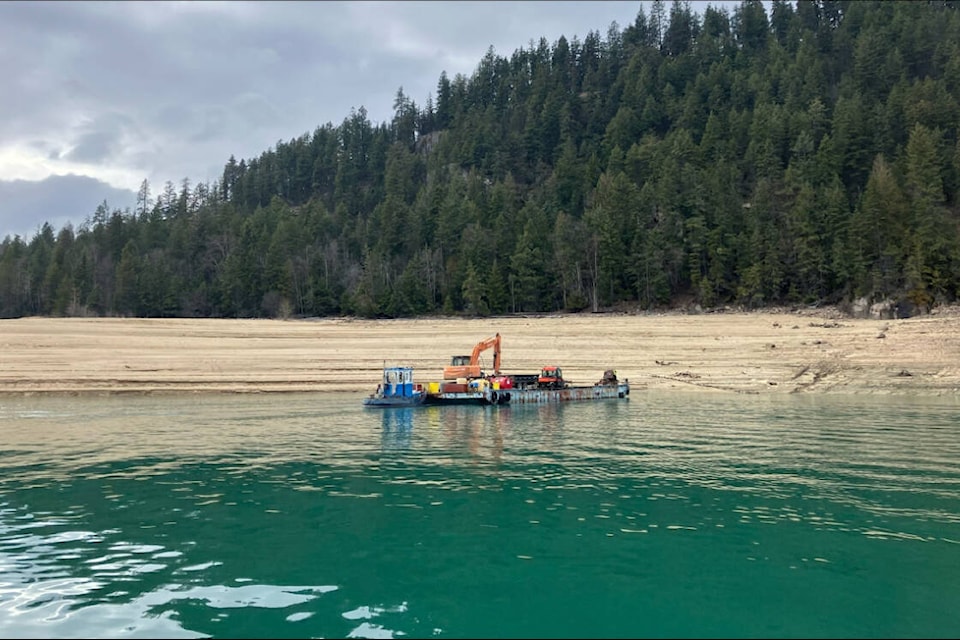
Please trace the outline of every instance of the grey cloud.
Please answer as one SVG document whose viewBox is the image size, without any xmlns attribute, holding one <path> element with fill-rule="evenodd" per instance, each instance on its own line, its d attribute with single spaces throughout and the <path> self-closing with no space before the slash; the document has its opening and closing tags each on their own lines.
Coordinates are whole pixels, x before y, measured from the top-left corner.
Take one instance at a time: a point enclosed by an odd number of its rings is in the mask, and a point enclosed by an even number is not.
<svg viewBox="0 0 960 640">
<path fill-rule="evenodd" d="M 217 107 L 206 107 L 198 117 L 198 125 L 190 137 L 190 141 L 196 143 L 201 143 L 215 140 L 220 136 L 226 133 L 228 129 L 227 116 L 226 112 L 223 108 Z"/>
<path fill-rule="evenodd" d="M 132 207 L 136 200 L 136 192 L 115 188 L 101 181 L 85 176 L 65 175 L 49 177 L 41 181 L 0 181 L 0 242 L 7 236 L 19 235 L 29 241 L 43 222 L 49 222 L 57 231 L 69 223 L 76 227 L 91 215 L 105 199 L 111 209 Z"/>
<path fill-rule="evenodd" d="M 58 146 L 52 144 L 48 141 L 41 139 L 34 139 L 26 142 L 27 147 L 34 150 L 39 154 L 44 156 L 52 160 L 59 158 L 63 150 Z"/>
<path fill-rule="evenodd" d="M 196 109 L 190 108 L 181 103 L 164 105 L 157 111 L 154 123 L 159 127 L 171 129 L 188 129 L 196 122 Z"/>
<path fill-rule="evenodd" d="M 122 153 L 124 140 L 136 130 L 136 126 L 130 118 L 122 114 L 112 112 L 108 112 L 100 115 L 92 121 L 80 127 L 80 132 L 70 143 L 71 148 L 60 156 L 69 161 L 88 163 L 101 163 L 111 160 L 114 156 Z"/>
<path fill-rule="evenodd" d="M 261 95 L 256 93 L 248 93 L 236 97 L 232 104 L 233 112 L 239 116 L 241 126 L 251 126 L 256 127 L 277 122 L 279 117 L 275 106 Z"/>
<path fill-rule="evenodd" d="M 60 157 L 67 160 L 86 163 L 97 163 L 108 159 L 119 147 L 120 137 L 116 131 L 93 131 L 80 136 L 70 150 L 64 153 Z"/>
</svg>

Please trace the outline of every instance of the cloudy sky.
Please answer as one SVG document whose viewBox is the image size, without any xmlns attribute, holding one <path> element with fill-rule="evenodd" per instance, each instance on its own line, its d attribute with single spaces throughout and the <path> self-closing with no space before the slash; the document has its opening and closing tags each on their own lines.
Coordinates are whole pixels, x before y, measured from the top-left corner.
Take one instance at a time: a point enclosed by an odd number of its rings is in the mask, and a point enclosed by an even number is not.
<svg viewBox="0 0 960 640">
<path fill-rule="evenodd" d="M 0 242 L 7 234 L 31 238 L 45 220 L 59 230 L 69 221 L 76 227 L 105 199 L 111 209 L 133 207 L 138 186 L 147 178 L 154 196 L 169 182 L 216 180 L 229 156 L 253 158 L 282 140 L 289 140 L 329 122 L 339 126 L 353 108 L 365 107 L 373 124 L 389 120 L 398 88 L 421 107 L 435 90 L 440 73 L 470 75 L 489 46 L 504 57 L 544 36 L 552 45 L 560 35 L 583 38 L 591 30 L 604 36 L 613 21 L 623 28 L 632 23 L 640 8 L 640 1 L 435 2 L 334 2 L 225 1 L 78 2 L 0 1 L 0 63 L 5 79 L 0 107 Z M 697 12 L 708 3 L 694 2 Z"/>
</svg>

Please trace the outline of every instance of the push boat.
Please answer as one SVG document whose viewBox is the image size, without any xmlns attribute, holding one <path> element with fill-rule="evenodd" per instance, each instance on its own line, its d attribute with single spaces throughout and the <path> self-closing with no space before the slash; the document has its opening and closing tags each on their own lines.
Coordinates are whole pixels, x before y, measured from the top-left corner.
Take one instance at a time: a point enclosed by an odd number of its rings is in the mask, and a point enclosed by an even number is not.
<svg viewBox="0 0 960 640">
<path fill-rule="evenodd" d="M 378 386 L 375 392 L 363 399 L 364 406 L 379 407 L 409 407 L 423 404 L 426 398 L 426 394 L 422 386 L 413 382 L 413 367 L 396 366 L 398 367 L 384 367 L 382 381 Z"/>
<path fill-rule="evenodd" d="M 607 368 L 598 382 L 588 385 L 575 385 L 564 379 L 560 366 L 544 366 L 538 374 L 501 374 L 500 369 L 500 334 L 484 340 L 475 346 L 470 356 L 453 356 L 450 365 L 444 369 L 444 381 L 430 382 L 425 387 L 414 383 L 412 367 L 384 367 L 384 380 L 375 393 L 364 399 L 364 405 L 375 407 L 396 407 L 426 405 L 497 405 L 534 404 L 609 399 L 628 399 L 630 392 L 629 379 L 620 380 L 615 370 Z M 480 368 L 480 354 L 491 347 L 494 351 L 493 373 L 488 375 Z"/>
</svg>

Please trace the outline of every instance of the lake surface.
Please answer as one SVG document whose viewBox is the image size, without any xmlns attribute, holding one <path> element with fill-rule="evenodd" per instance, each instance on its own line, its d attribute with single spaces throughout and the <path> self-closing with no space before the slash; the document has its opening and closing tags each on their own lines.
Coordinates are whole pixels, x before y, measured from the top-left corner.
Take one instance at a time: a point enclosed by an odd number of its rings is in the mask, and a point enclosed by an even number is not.
<svg viewBox="0 0 960 640">
<path fill-rule="evenodd" d="M 858 398 L 633 392 L 631 399 L 530 407 L 429 407 L 375 410 L 360 407 L 361 394 L 266 395 L 0 399 L 0 637 L 377 637 L 957 637 L 960 633 L 960 401 L 953 399 Z"/>
</svg>

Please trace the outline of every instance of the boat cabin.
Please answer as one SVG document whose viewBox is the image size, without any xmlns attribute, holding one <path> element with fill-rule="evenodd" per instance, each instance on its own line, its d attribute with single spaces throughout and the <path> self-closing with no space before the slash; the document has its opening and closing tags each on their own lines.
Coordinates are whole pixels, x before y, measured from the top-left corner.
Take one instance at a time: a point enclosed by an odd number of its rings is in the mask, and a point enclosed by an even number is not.
<svg viewBox="0 0 960 640">
<path fill-rule="evenodd" d="M 413 382 L 413 371 L 412 367 L 390 367 L 383 370 L 383 380 L 379 390 L 383 397 L 410 397 L 415 395 L 415 386 Z"/>
</svg>

